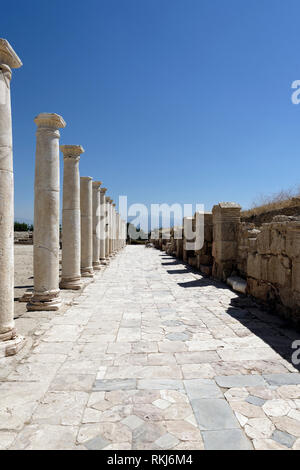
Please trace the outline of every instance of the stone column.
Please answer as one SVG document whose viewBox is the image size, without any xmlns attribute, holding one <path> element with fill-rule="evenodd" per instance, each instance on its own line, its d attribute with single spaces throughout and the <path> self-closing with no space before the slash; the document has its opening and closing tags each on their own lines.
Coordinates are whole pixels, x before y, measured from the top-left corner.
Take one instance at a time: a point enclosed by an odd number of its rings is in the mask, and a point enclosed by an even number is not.
<svg viewBox="0 0 300 470">
<path fill-rule="evenodd" d="M 114 227 L 113 210 L 113 201 L 111 198 L 110 203 L 110 239 L 110 256 L 112 256 L 114 255 L 113 248 L 113 235 Z"/>
<path fill-rule="evenodd" d="M 100 256 L 100 187 L 102 182 L 96 181 L 92 183 L 93 197 L 93 270 L 101 270 L 101 265 L 99 260 Z"/>
<path fill-rule="evenodd" d="M 127 243 L 127 235 L 128 227 L 127 229 L 127 224 L 124 220 L 123 225 L 123 247 L 125 247 Z"/>
<path fill-rule="evenodd" d="M 108 223 L 108 228 L 107 226 L 108 232 L 108 256 L 111 257 L 111 200 L 109 197 L 107 200 L 107 205 Z"/>
<path fill-rule="evenodd" d="M 84 151 L 83 147 L 76 145 L 65 145 L 60 147 L 64 157 L 63 201 L 62 222 L 62 276 L 60 284 L 60 289 L 70 289 L 77 290 L 81 288 L 80 254 L 81 248 L 80 197 L 80 187 L 79 164 L 80 156 Z"/>
<path fill-rule="evenodd" d="M 118 213 L 116 213 L 116 250 L 119 251 L 120 249 L 120 217 Z"/>
<path fill-rule="evenodd" d="M 42 113 L 36 117 L 34 121 L 38 127 L 37 131 L 35 175 L 34 227 L 34 289 L 33 296 L 27 304 L 27 310 L 31 311 L 38 310 L 46 310 L 53 311 L 58 310 L 61 304 L 59 293 L 59 199 L 60 191 L 59 168 L 59 141 L 60 135 L 59 128 L 64 128 L 66 124 L 62 117 L 56 114 Z"/>
<path fill-rule="evenodd" d="M 112 205 L 112 219 L 113 221 L 112 226 L 113 230 L 112 241 L 112 249 L 114 255 L 116 252 L 116 209 L 116 205 L 114 202 Z"/>
<path fill-rule="evenodd" d="M 11 68 L 19 68 L 23 64 L 8 42 L 4 39 L 0 39 L 0 357 L 16 354 L 24 344 L 25 341 L 23 337 L 17 336 L 14 321 L 14 192 L 13 169 L 12 136 L 11 101 L 10 92 L 10 83 L 12 75 Z"/>
<path fill-rule="evenodd" d="M 238 234 L 240 222 L 240 216 L 241 208 L 238 204 L 231 202 L 223 202 L 214 206 L 212 211 L 213 215 L 213 243 L 212 252 L 214 260 L 213 265 L 213 276 L 217 279 L 226 281 L 227 279 L 236 268 L 238 249 Z"/>
<path fill-rule="evenodd" d="M 108 198 L 108 203 L 107 207 L 108 211 L 108 221 L 109 219 L 108 228 L 108 254 L 110 258 L 112 255 L 112 199 L 110 198 Z"/>
<path fill-rule="evenodd" d="M 92 177 L 80 177 L 80 197 L 81 219 L 81 273 L 82 277 L 94 277 L 93 264 L 93 231 L 92 202 Z"/>
<path fill-rule="evenodd" d="M 109 251 L 109 247 L 110 229 L 110 199 L 107 195 L 105 198 L 106 221 L 106 225 L 105 230 L 106 228 L 106 233 L 105 246 L 106 260 L 109 260 L 110 253 Z"/>
<path fill-rule="evenodd" d="M 107 190 L 106 188 L 100 188 L 100 255 L 99 259 L 101 264 L 106 266 L 106 229 L 106 203 L 105 198 L 106 200 L 105 194 Z"/>
</svg>

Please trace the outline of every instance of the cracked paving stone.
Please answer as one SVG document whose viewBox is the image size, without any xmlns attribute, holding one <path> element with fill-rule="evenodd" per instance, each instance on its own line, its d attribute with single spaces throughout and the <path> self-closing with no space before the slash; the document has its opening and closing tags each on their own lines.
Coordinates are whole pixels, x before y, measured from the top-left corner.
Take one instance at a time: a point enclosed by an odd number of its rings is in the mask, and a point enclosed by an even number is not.
<svg viewBox="0 0 300 470">
<path fill-rule="evenodd" d="M 84 443 L 84 446 L 89 450 L 101 450 L 106 447 L 111 443 L 100 436 L 98 436 Z"/>
<path fill-rule="evenodd" d="M 271 437 L 274 440 L 280 444 L 289 448 L 292 448 L 296 440 L 296 438 L 288 433 L 277 430 L 275 430 Z"/>
<path fill-rule="evenodd" d="M 187 341 L 191 338 L 191 334 L 183 333 L 170 333 L 166 335 L 166 338 L 170 341 Z"/>
<path fill-rule="evenodd" d="M 136 389 L 136 380 L 134 379 L 126 379 L 120 380 L 116 379 L 113 379 L 109 380 L 96 380 L 94 386 L 93 390 L 96 391 L 104 391 L 123 390 L 131 390 Z"/>
<path fill-rule="evenodd" d="M 275 386 L 292 385 L 296 385 L 300 384 L 300 374 L 298 373 L 292 373 L 288 374 L 275 374 L 265 375 L 263 376 L 266 381 L 269 385 Z"/>
<path fill-rule="evenodd" d="M 127 426 L 132 430 L 133 430 L 144 424 L 144 421 L 137 416 L 133 415 L 130 415 L 121 421 L 121 423 L 126 425 Z"/>
<path fill-rule="evenodd" d="M 261 407 L 266 403 L 266 400 L 260 398 L 255 396 L 251 396 L 251 395 L 247 397 L 245 401 L 249 403 L 250 404 Z"/>
<path fill-rule="evenodd" d="M 241 430 L 237 429 L 231 429 L 227 430 L 211 431 L 206 431 L 202 432 L 204 444 L 206 450 L 252 450 L 253 448 L 249 440 L 245 436 Z"/>
<path fill-rule="evenodd" d="M 184 382 L 187 394 L 190 400 L 196 399 L 211 398 L 223 398 L 223 395 L 221 391 L 217 386 L 213 380 L 205 379 L 195 379 L 193 380 L 185 380 Z"/>
<path fill-rule="evenodd" d="M 253 387 L 262 387 L 267 385 L 264 380 L 261 376 L 257 375 L 236 375 L 234 376 L 219 376 L 215 377 L 215 380 L 218 385 L 223 388 L 232 388 Z"/>
<path fill-rule="evenodd" d="M 221 430 L 228 429 L 239 428 L 239 424 L 230 406 L 225 400 L 221 399 L 194 399 L 190 401 L 200 430 Z"/>
<path fill-rule="evenodd" d="M 168 433 L 165 434 L 155 441 L 155 444 L 162 448 L 166 450 L 171 449 L 177 445 L 178 443 L 179 445 L 179 440 L 174 436 Z"/>
</svg>

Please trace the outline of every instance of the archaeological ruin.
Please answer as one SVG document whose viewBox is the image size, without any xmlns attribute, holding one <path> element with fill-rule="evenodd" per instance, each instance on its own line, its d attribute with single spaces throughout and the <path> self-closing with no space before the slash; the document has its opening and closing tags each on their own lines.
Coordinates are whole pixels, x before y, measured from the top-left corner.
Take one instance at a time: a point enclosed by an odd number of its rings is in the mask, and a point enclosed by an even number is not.
<svg viewBox="0 0 300 470">
<path fill-rule="evenodd" d="M 298 328 L 300 324 L 300 224 L 299 217 L 279 215 L 273 217 L 273 221 L 257 226 L 253 223 L 241 221 L 241 208 L 237 203 L 223 202 L 213 207 L 212 213 L 204 213 L 202 218 L 200 213 L 195 213 L 194 217 L 187 217 L 183 222 L 183 226 L 172 230 L 170 239 L 165 237 L 164 229 L 160 231 L 159 237 L 152 241 L 156 247 L 182 260 L 206 276 L 228 283 L 234 290 L 249 295 L 258 300 L 273 312 L 290 320 Z M 188 240 L 185 235 L 184 222 L 190 223 L 195 233 L 194 237 L 203 230 L 204 235 L 203 246 L 199 249 L 187 250 L 187 242 L 195 242 L 195 238 Z"/>
<path fill-rule="evenodd" d="M 102 182 L 102 175 L 82 176 L 79 167 L 89 158 L 88 143 L 64 144 L 65 127 L 73 125 L 58 114 L 42 112 L 33 119 L 36 126 L 34 196 L 34 225 L 30 232 L 14 232 L 14 196 L 11 101 L 10 90 L 12 70 L 22 67 L 22 62 L 6 39 L 0 39 L 0 91 L 5 90 L 0 105 L 0 450 L 81 450 L 130 451 L 145 450 L 182 455 L 193 450 L 300 450 L 300 222 L 297 216 L 273 214 L 272 220 L 262 223 L 244 221 L 240 205 L 233 202 L 217 202 L 211 211 L 183 218 L 179 226 L 153 230 L 151 238 L 127 244 L 127 224 Z M 63 163 L 63 188 L 60 187 L 60 162 Z"/>
</svg>

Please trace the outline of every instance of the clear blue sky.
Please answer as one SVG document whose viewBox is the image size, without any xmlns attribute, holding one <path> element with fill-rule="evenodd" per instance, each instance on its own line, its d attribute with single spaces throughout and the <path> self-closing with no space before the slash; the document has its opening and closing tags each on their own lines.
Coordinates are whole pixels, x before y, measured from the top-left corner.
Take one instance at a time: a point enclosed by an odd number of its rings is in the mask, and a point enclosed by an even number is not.
<svg viewBox="0 0 300 470">
<path fill-rule="evenodd" d="M 14 71 L 12 86 L 16 218 L 32 220 L 35 146 L 35 131 L 34 116 L 41 112 L 55 112 L 62 115 L 68 124 L 61 134 L 61 144 L 82 144 L 86 151 L 81 160 L 81 173 L 102 180 L 115 200 L 119 194 L 127 194 L 130 203 L 204 203 L 207 210 L 220 200 L 236 201 L 246 208 L 261 193 L 269 194 L 300 183 L 300 107 L 291 103 L 291 83 L 300 78 L 299 33 L 300 4 L 299 0 L 62 0 L 10 0 L 1 6 L 1 36 L 9 40 L 24 63 L 22 69 Z"/>
</svg>

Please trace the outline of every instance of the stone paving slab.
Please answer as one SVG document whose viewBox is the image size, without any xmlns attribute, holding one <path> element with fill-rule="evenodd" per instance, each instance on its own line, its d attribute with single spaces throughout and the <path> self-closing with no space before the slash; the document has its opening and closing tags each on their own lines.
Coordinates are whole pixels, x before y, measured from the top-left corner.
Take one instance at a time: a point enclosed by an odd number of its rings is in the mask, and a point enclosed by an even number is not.
<svg viewBox="0 0 300 470">
<path fill-rule="evenodd" d="M 300 448 L 300 372 L 292 363 L 292 342 L 300 336 L 285 325 L 283 321 L 262 310 L 249 299 L 238 295 L 219 282 L 213 282 L 163 252 L 138 246 L 128 246 L 78 295 L 72 301 L 59 312 L 43 313 L 38 321 L 28 313 L 19 319 L 29 335 L 27 345 L 18 357 L 0 359 L 0 449 L 162 450 L 223 449 L 265 449 L 288 450 Z"/>
</svg>

